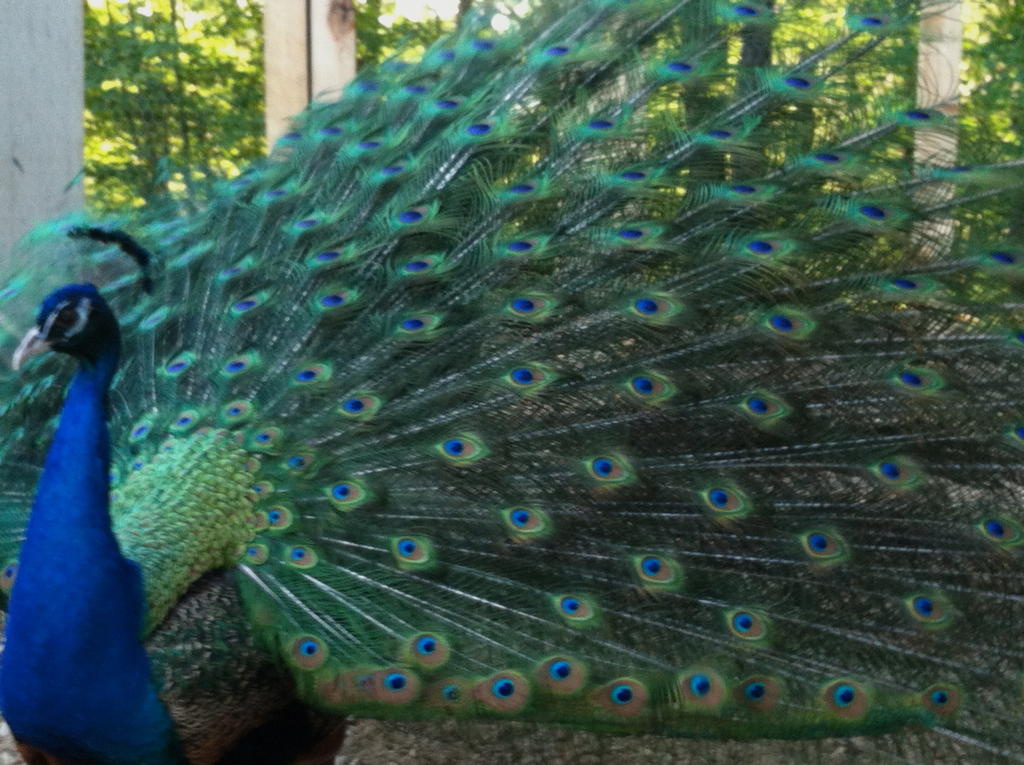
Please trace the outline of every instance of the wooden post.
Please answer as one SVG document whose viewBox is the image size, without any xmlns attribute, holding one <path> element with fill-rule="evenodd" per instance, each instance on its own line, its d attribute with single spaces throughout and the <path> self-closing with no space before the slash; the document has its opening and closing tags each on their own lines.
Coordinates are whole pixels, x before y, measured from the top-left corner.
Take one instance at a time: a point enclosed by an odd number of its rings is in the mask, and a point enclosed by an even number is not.
<svg viewBox="0 0 1024 765">
<path fill-rule="evenodd" d="M 920 23 L 920 39 L 918 55 L 917 99 L 918 106 L 930 107 L 938 104 L 941 111 L 948 116 L 955 119 L 958 114 L 958 107 L 963 28 L 962 19 L 962 3 L 958 1 L 943 4 L 941 12 L 924 17 Z M 918 162 L 947 166 L 955 165 L 958 148 L 956 134 L 952 131 L 920 130 L 917 134 L 915 145 L 915 156 Z"/>
<path fill-rule="evenodd" d="M 345 84 L 355 77 L 356 45 L 353 0 L 264 0 L 264 52 L 266 91 L 266 135 L 269 148 L 287 130 L 291 117 L 299 112 L 315 97 L 327 100 L 338 97 Z"/>
<path fill-rule="evenodd" d="M 963 28 L 962 19 L 962 3 L 958 0 L 942 4 L 940 12 L 925 16 L 920 23 L 920 38 L 918 54 L 917 103 L 923 107 L 936 107 L 954 122 L 958 114 L 959 91 Z M 957 134 L 952 126 L 948 129 L 920 129 L 915 133 L 914 156 L 917 164 L 935 167 L 951 167 L 957 164 L 958 144 Z M 927 259 L 943 255 L 950 250 L 954 242 L 954 222 L 952 218 L 937 218 L 918 224 L 914 229 L 922 256 Z M 916 194 L 917 201 L 926 206 L 936 205 L 952 199 L 956 189 L 949 183 L 930 183 Z M 925 7 L 931 0 L 922 0 Z"/>
<path fill-rule="evenodd" d="M 310 0 L 312 22 L 310 27 L 312 96 L 319 100 L 333 100 L 341 95 L 341 88 L 356 77 L 356 43 L 355 12 L 353 0 Z"/>
<path fill-rule="evenodd" d="M 82 184 L 76 181 L 83 164 L 84 56 L 82 0 L 51 0 L 47 2 L 26 2 L 22 0 L 0 0 L 0 175 L 0 263 L 7 258 L 13 243 L 33 226 L 69 208 L 81 207 L 84 201 Z"/>
</svg>

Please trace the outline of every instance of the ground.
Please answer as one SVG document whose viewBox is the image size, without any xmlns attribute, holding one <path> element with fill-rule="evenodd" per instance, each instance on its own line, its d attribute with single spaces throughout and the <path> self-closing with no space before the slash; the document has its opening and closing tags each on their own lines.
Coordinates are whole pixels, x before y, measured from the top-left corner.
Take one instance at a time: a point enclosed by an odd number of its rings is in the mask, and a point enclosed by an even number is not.
<svg viewBox="0 0 1024 765">
<path fill-rule="evenodd" d="M 606 765 L 785 765 L 789 763 L 893 763 L 897 762 L 960 763 L 977 763 L 979 752 L 961 752 L 948 738 L 929 733 L 878 738 L 834 739 L 817 742 L 717 742 L 641 737 L 625 737 L 591 734 L 512 723 L 386 723 L 364 720 L 354 721 L 335 765 Z M 0 765 L 21 765 L 7 725 L 0 721 Z"/>
</svg>

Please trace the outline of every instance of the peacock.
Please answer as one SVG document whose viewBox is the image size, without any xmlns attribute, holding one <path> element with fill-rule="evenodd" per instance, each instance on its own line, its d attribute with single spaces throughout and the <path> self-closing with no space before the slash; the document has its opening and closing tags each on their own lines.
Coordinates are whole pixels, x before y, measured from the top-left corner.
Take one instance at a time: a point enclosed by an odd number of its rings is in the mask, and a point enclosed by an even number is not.
<svg viewBox="0 0 1024 765">
<path fill-rule="evenodd" d="M 121 216 L 68 215 L 27 235 L 0 285 L 0 339 L 13 364 L 0 380 L 0 583 L 7 619 L 0 706 L 29 763 L 124 764 L 331 763 L 350 716 L 401 720 L 527 722 L 609 733 L 738 740 L 884 736 L 902 762 L 924 756 L 897 745 L 926 735 L 952 743 L 968 762 L 1024 760 L 1024 442 L 1021 165 L 992 146 L 947 151 L 958 130 L 951 105 L 912 94 L 920 19 L 943 8 L 902 1 L 838 12 L 816 4 L 691 0 L 554 0 L 536 5 L 499 33 L 484 11 L 426 50 L 402 52 L 349 85 L 340 101 L 312 104 L 262 163 L 198 196 L 162 200 Z M 747 54 L 770 36 L 787 40 L 773 63 Z"/>
</svg>

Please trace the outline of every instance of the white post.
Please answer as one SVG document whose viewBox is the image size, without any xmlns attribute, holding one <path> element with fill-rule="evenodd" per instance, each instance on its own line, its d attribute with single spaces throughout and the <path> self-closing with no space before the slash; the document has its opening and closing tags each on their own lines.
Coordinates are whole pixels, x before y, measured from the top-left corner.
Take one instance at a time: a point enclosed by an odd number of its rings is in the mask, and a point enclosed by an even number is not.
<svg viewBox="0 0 1024 765">
<path fill-rule="evenodd" d="M 959 88 L 963 30 L 962 15 L 962 2 L 956 0 L 942 3 L 940 11 L 924 17 L 920 23 L 920 38 L 918 56 L 917 100 L 918 106 L 927 107 L 940 104 L 939 110 L 954 120 L 958 114 Z M 951 131 L 926 130 L 918 131 L 915 143 L 915 154 L 917 161 L 935 165 L 950 166 L 955 165 L 958 145 L 955 133 Z M 922 12 L 929 13 L 926 7 Z"/>
<path fill-rule="evenodd" d="M 6 260 L 14 242 L 33 226 L 66 210 L 84 205 L 82 184 L 76 181 L 83 164 L 84 56 L 82 0 L 50 0 L 43 2 L 0 0 L 0 185 L 0 261 Z"/>
<path fill-rule="evenodd" d="M 962 16 L 962 2 L 957 0 L 942 3 L 938 11 L 925 16 L 920 22 L 917 85 L 917 104 L 923 107 L 937 106 L 938 110 L 954 121 L 958 117 L 960 73 L 963 31 Z M 920 129 L 915 133 L 914 156 L 917 164 L 935 167 L 951 167 L 957 165 L 958 137 L 952 126 L 948 129 Z M 936 218 L 919 224 L 915 227 L 916 239 L 923 255 L 930 258 L 946 254 L 953 247 L 955 231 L 953 218 Z M 949 201 L 955 193 L 954 185 L 946 183 L 931 183 L 922 188 L 915 196 L 922 205 L 929 206 Z M 922 11 L 927 15 L 929 0 L 924 0 Z"/>
<path fill-rule="evenodd" d="M 315 97 L 337 98 L 345 84 L 354 78 L 356 57 L 355 18 L 353 0 L 264 0 L 264 59 L 266 87 L 266 137 L 269 148 L 287 129 L 291 117 L 301 111 Z"/>
<path fill-rule="evenodd" d="M 356 43 L 355 12 L 353 0 L 310 0 L 310 27 L 312 83 L 311 92 L 313 97 L 323 101 L 340 96 L 340 89 L 356 77 Z"/>
</svg>

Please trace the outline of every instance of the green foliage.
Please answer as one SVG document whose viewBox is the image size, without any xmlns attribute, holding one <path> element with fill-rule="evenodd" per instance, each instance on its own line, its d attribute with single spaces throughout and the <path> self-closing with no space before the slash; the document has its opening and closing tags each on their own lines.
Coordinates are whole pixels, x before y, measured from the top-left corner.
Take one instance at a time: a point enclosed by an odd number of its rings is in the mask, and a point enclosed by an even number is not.
<svg viewBox="0 0 1024 765">
<path fill-rule="evenodd" d="M 238 167 L 264 154 L 263 107 L 262 7 L 246 0 L 129 0 L 125 2 L 89 0 L 85 16 L 86 75 L 85 150 L 86 190 L 90 203 L 99 210 L 142 204 L 143 198 L 162 193 L 184 193 L 187 186 L 238 173 Z"/>
<path fill-rule="evenodd" d="M 441 19 L 428 10 L 425 20 L 416 22 L 394 15 L 395 4 L 394 0 L 362 0 L 356 4 L 357 62 L 359 67 L 379 63 L 395 53 L 399 48 L 410 54 L 421 52 L 439 37 L 454 30 L 455 21 Z M 391 23 L 385 24 L 380 21 L 382 15 Z"/>
<path fill-rule="evenodd" d="M 255 0 L 88 0 L 85 15 L 86 74 L 85 151 L 86 190 L 91 206 L 102 211 L 143 204 L 144 199 L 168 193 L 174 196 L 201 195 L 208 182 L 238 174 L 240 167 L 264 156 L 262 20 L 262 5 Z M 358 66 L 380 63 L 401 47 L 413 54 L 455 27 L 455 21 L 443 21 L 428 11 L 428 19 L 418 23 L 394 15 L 395 3 L 389 0 L 368 0 L 357 4 Z"/>
</svg>

